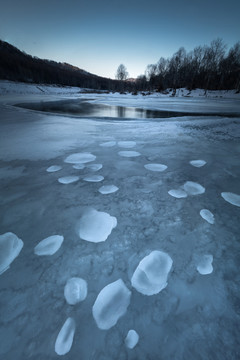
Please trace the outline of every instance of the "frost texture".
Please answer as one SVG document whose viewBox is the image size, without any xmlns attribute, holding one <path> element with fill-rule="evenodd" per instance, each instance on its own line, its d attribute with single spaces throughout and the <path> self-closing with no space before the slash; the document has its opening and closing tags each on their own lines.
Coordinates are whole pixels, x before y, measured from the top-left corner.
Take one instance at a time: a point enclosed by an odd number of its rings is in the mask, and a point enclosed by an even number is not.
<svg viewBox="0 0 240 360">
<path fill-rule="evenodd" d="M 152 163 L 154 164 L 147 164 L 143 166 L 148 170 L 156 172 L 162 172 L 167 169 L 167 166 L 162 164 Z"/>
<path fill-rule="evenodd" d="M 200 212 L 201 217 L 209 223 L 212 224 L 214 224 L 214 215 L 207 209 L 202 209 Z"/>
<path fill-rule="evenodd" d="M 206 163 L 206 161 L 202 160 L 193 160 L 189 162 L 192 166 L 200 168 L 198 167 L 200 167 L 204 166 Z"/>
<path fill-rule="evenodd" d="M 116 141 L 109 141 L 107 142 L 101 143 L 100 146 L 103 147 L 112 147 L 116 145 Z"/>
<path fill-rule="evenodd" d="M 59 355 L 63 355 L 67 354 L 70 350 L 72 346 L 74 336 L 75 332 L 75 323 L 74 319 L 69 317 L 65 322 L 60 331 L 57 337 L 55 344 L 55 352 Z"/>
<path fill-rule="evenodd" d="M 70 163 L 74 164 L 81 163 L 81 164 L 90 162 L 95 160 L 96 158 L 96 156 L 90 153 L 75 153 L 70 155 L 64 160 L 66 163 Z"/>
<path fill-rule="evenodd" d="M 172 196 L 172 197 L 179 198 L 186 198 L 188 196 L 186 192 L 184 190 L 180 189 L 173 189 L 169 191 L 168 190 L 168 194 Z"/>
<path fill-rule="evenodd" d="M 111 216 L 107 213 L 103 212 L 99 212 L 94 209 L 92 209 L 82 216 L 80 221 L 79 234 L 80 238 L 84 240 L 96 243 L 105 241 L 111 233 L 112 229 L 116 227 L 117 223 L 117 219 L 115 217 Z"/>
<path fill-rule="evenodd" d="M 137 332 L 134 330 L 129 330 L 127 336 L 125 340 L 125 344 L 129 349 L 133 349 L 137 344 L 139 340 L 139 336 Z"/>
<path fill-rule="evenodd" d="M 221 195 L 225 201 L 229 202 L 229 203 L 238 207 L 240 207 L 240 195 L 235 194 L 230 192 L 222 192 Z"/>
<path fill-rule="evenodd" d="M 105 185 L 101 187 L 100 187 L 98 191 L 102 194 L 108 194 L 113 193 L 119 190 L 119 188 L 114 185 Z"/>
<path fill-rule="evenodd" d="M 173 262 L 171 258 L 168 254 L 161 251 L 152 251 L 149 255 L 145 257 L 141 260 L 132 277 L 131 281 L 132 285 L 136 290 L 145 295 L 153 295 L 158 293 L 162 290 L 167 286 L 167 278 Z"/>
<path fill-rule="evenodd" d="M 211 255 L 203 255 L 197 267 L 197 271 L 202 275 L 206 275 L 211 273 L 213 272 L 213 268 L 212 264 L 213 260 L 213 256 Z"/>
<path fill-rule="evenodd" d="M 101 164 L 91 164 L 87 165 L 87 168 L 92 170 L 93 171 L 97 171 L 101 169 L 102 169 L 103 165 Z"/>
<path fill-rule="evenodd" d="M 93 316 L 99 328 L 105 330 L 109 329 L 115 325 L 120 317 L 124 315 L 130 303 L 131 292 L 125 285 L 122 279 L 118 279 L 118 280 L 108 285 L 101 290 L 93 306 L 92 313 L 93 311 Z"/>
<path fill-rule="evenodd" d="M 58 165 L 53 165 L 49 167 L 45 170 L 48 172 L 56 172 L 62 169 L 62 167 Z"/>
<path fill-rule="evenodd" d="M 65 176 L 67 177 L 62 177 L 58 179 L 58 182 L 62 184 L 69 184 L 75 182 L 79 180 L 79 177 L 77 176 Z"/>
<path fill-rule="evenodd" d="M 118 144 L 119 147 L 126 148 L 131 148 L 135 146 L 136 146 L 136 142 L 134 141 L 119 141 Z"/>
<path fill-rule="evenodd" d="M 64 288 L 64 295 L 66 300 L 68 304 L 73 305 L 74 305 L 86 299 L 87 293 L 87 283 L 84 279 L 76 277 L 74 277 L 69 279 L 68 280 Z"/>
<path fill-rule="evenodd" d="M 13 261 L 19 254 L 24 244 L 22 240 L 17 237 L 14 233 L 9 232 L 2 235 L 0 235 L 0 274 L 1 274 L 7 270 L 10 266 L 10 265 Z"/>
<path fill-rule="evenodd" d="M 83 178 L 83 180 L 87 182 L 99 182 L 105 179 L 104 178 L 104 177 L 100 175 L 90 175 Z"/>
<path fill-rule="evenodd" d="M 199 184 L 194 182 L 188 181 L 183 185 L 184 189 L 188 195 L 196 195 L 203 194 L 205 192 L 205 188 Z"/>
<path fill-rule="evenodd" d="M 64 239 L 64 237 L 59 235 L 53 235 L 39 242 L 37 246 L 34 248 L 34 252 L 35 254 L 40 256 L 47 255 L 52 255 L 56 253 L 59 249 L 61 246 Z"/>
<path fill-rule="evenodd" d="M 141 155 L 139 152 L 133 151 L 122 151 L 118 152 L 119 155 L 123 157 L 137 157 Z"/>
</svg>

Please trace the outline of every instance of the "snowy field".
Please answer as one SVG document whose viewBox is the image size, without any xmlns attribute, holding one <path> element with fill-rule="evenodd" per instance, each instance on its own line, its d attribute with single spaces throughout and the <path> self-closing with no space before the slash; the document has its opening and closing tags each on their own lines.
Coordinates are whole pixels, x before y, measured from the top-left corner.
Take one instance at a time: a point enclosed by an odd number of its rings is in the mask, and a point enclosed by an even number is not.
<svg viewBox="0 0 240 360">
<path fill-rule="evenodd" d="M 223 360 L 240 358 L 240 272 L 240 238 L 239 234 L 240 200 L 240 96 L 232 92 L 209 92 L 206 98 L 201 90 L 192 91 L 192 97 L 185 97 L 187 90 L 180 91 L 175 98 L 165 95 L 83 94 L 80 89 L 18 84 L 1 81 L 0 86 L 0 308 L 0 359 L 9 360 L 52 360 L 64 354 L 64 359 L 123 360 Z M 183 111 L 186 116 L 163 119 L 80 118 L 19 108 L 12 105 L 20 103 L 62 100 L 84 98 L 91 103 L 156 110 Z M 188 116 L 187 112 L 207 114 L 207 116 Z"/>
</svg>

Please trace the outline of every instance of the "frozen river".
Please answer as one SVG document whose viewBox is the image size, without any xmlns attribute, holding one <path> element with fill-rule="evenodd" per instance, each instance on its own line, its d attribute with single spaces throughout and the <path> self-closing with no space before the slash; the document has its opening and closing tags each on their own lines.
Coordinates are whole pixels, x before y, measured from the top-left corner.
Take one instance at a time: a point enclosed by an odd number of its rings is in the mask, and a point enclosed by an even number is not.
<svg viewBox="0 0 240 360">
<path fill-rule="evenodd" d="M 76 96 L 4 95 L 0 100 L 0 273 L 0 358 L 6 360 L 32 360 L 56 359 L 63 353 L 65 359 L 130 360 L 240 359 L 240 275 L 239 271 L 240 263 L 240 115 L 240 101 L 227 99 L 162 98 L 111 94 L 78 95 L 93 104 L 142 109 L 150 111 L 171 111 L 187 113 L 182 117 L 128 119 L 91 117 L 87 118 L 29 110 L 12 106 L 21 103 L 77 99 Z"/>
</svg>

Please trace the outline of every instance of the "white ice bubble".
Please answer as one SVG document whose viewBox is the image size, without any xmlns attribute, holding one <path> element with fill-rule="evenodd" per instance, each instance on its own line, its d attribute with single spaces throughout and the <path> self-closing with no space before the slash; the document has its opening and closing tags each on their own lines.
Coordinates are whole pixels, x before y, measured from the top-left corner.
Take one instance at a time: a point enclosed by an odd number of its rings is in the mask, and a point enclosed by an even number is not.
<svg viewBox="0 0 240 360">
<path fill-rule="evenodd" d="M 87 283 L 84 279 L 76 277 L 75 277 L 68 279 L 66 284 L 64 288 L 64 295 L 66 300 L 68 304 L 73 305 L 74 305 L 82 301 L 86 298 L 87 294 Z"/>
<path fill-rule="evenodd" d="M 56 172 L 62 169 L 62 166 L 57 165 L 53 165 L 49 167 L 45 170 L 48 172 Z"/>
<path fill-rule="evenodd" d="M 209 223 L 212 224 L 214 224 L 214 215 L 207 209 L 202 209 L 200 212 L 201 217 Z"/>
<path fill-rule="evenodd" d="M 96 156 L 90 153 L 76 153 L 68 156 L 64 161 L 67 163 L 75 164 L 79 163 L 84 164 L 82 163 L 87 163 L 95 160 L 96 158 Z"/>
<path fill-rule="evenodd" d="M 113 185 L 105 185 L 101 187 L 100 187 L 98 191 L 102 194 L 108 194 L 113 193 L 119 190 L 119 188 L 117 186 Z"/>
<path fill-rule="evenodd" d="M 131 280 L 132 285 L 136 290 L 145 295 L 153 295 L 158 293 L 162 290 L 167 286 L 167 278 L 173 262 L 171 258 L 167 253 L 161 251 L 152 251 L 149 255 L 145 257 L 141 260 L 134 273 Z"/>
<path fill-rule="evenodd" d="M 17 237 L 14 233 L 8 232 L 0 236 L 0 275 L 4 272 L 8 269 L 9 269 L 10 265 L 19 254 L 23 246 L 24 245 L 22 240 Z"/>
<path fill-rule="evenodd" d="M 117 322 L 119 318 L 125 314 L 130 303 L 131 291 L 127 288 L 122 279 L 118 279 L 118 280 L 114 282 L 109 284 L 102 289 L 98 295 L 92 309 L 93 316 L 97 324 L 100 329 L 107 330 L 114 326 Z"/>
<path fill-rule="evenodd" d="M 75 332 L 75 322 L 73 318 L 69 317 L 65 322 L 60 331 L 57 337 L 55 344 L 55 352 L 59 355 L 63 355 L 67 354 L 70 350 L 72 346 L 74 336 Z"/>
<path fill-rule="evenodd" d="M 134 141 L 119 141 L 118 144 L 119 147 L 126 148 L 131 148 L 135 146 L 136 146 L 136 142 Z"/>
<path fill-rule="evenodd" d="M 178 198 L 186 198 L 188 196 L 186 192 L 184 190 L 180 189 L 171 189 L 173 190 L 169 190 L 168 193 L 170 195 L 173 197 Z"/>
<path fill-rule="evenodd" d="M 240 207 L 240 195 L 229 192 L 222 192 L 221 195 L 225 201 L 229 202 L 229 203 L 238 207 Z"/>
<path fill-rule="evenodd" d="M 103 165 L 101 164 L 91 164 L 87 165 L 87 168 L 92 170 L 93 171 L 97 171 L 101 169 L 102 169 Z"/>
<path fill-rule="evenodd" d="M 200 167 L 204 166 L 206 163 L 206 161 L 202 160 L 193 160 L 189 162 L 192 166 L 200 168 L 198 167 Z"/>
<path fill-rule="evenodd" d="M 209 274 L 213 272 L 213 268 L 212 264 L 213 260 L 213 256 L 209 254 L 210 255 L 203 255 L 201 259 L 198 264 L 197 269 L 197 270 L 201 275 L 205 275 Z"/>
<path fill-rule="evenodd" d="M 116 141 L 109 141 L 107 142 L 101 143 L 100 146 L 105 147 L 112 147 L 116 145 Z"/>
<path fill-rule="evenodd" d="M 80 163 L 78 164 L 73 165 L 73 168 L 79 170 L 81 170 L 85 168 L 85 165 Z"/>
<path fill-rule="evenodd" d="M 143 166 L 148 170 L 156 172 L 162 172 L 167 169 L 167 166 L 162 164 L 153 163 L 151 164 L 147 164 Z"/>
<path fill-rule="evenodd" d="M 92 242 L 96 243 L 105 241 L 111 233 L 112 229 L 117 226 L 117 219 L 114 217 L 109 215 L 108 213 L 96 211 L 97 210 L 93 209 L 88 211 L 83 215 L 80 221 L 79 231 L 79 235 L 81 239 Z"/>
<path fill-rule="evenodd" d="M 58 179 L 58 182 L 62 184 L 68 184 L 73 183 L 79 180 L 79 177 L 77 176 L 65 176 L 67 177 L 62 177 Z"/>
<path fill-rule="evenodd" d="M 104 178 L 104 177 L 100 175 L 90 175 L 83 178 L 83 180 L 87 182 L 99 182 L 105 179 Z"/>
<path fill-rule="evenodd" d="M 64 237 L 59 235 L 53 235 L 39 242 L 38 245 L 35 246 L 34 251 L 35 254 L 40 256 L 47 255 L 52 255 L 56 253 L 58 251 L 62 244 L 64 239 Z"/>
<path fill-rule="evenodd" d="M 188 195 L 196 195 L 203 194 L 205 192 L 205 188 L 199 184 L 195 182 L 188 181 L 183 185 L 184 189 Z"/>
<path fill-rule="evenodd" d="M 126 338 L 125 339 L 125 344 L 129 349 L 133 349 L 137 344 L 139 340 L 139 336 L 137 332 L 134 330 L 129 330 Z"/>
<path fill-rule="evenodd" d="M 119 155 L 123 157 L 137 157 L 141 155 L 139 152 L 133 151 L 122 151 L 118 152 Z"/>
</svg>

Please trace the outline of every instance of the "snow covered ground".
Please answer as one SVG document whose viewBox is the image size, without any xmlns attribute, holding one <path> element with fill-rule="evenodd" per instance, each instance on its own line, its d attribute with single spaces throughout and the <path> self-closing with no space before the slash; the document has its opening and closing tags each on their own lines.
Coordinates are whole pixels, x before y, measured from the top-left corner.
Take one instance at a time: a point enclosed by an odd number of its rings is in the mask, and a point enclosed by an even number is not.
<svg viewBox="0 0 240 360">
<path fill-rule="evenodd" d="M 35 85 L 13 85 L 11 89 L 6 82 L 0 82 L 0 263 L 0 358 L 6 360 L 55 359 L 62 355 L 67 359 L 162 359 L 166 360 L 179 359 L 240 359 L 239 332 L 240 328 L 239 261 L 240 171 L 240 116 L 186 116 L 179 118 L 130 120 L 90 118 L 82 118 L 37 112 L 12 106 L 20 102 L 89 98 L 93 103 L 133 107 L 209 113 L 240 114 L 240 101 L 234 93 L 228 98 L 182 97 L 172 98 L 166 95 L 139 96 L 112 94 L 82 94 L 75 88 L 39 87 L 46 92 L 33 92 Z"/>
</svg>

